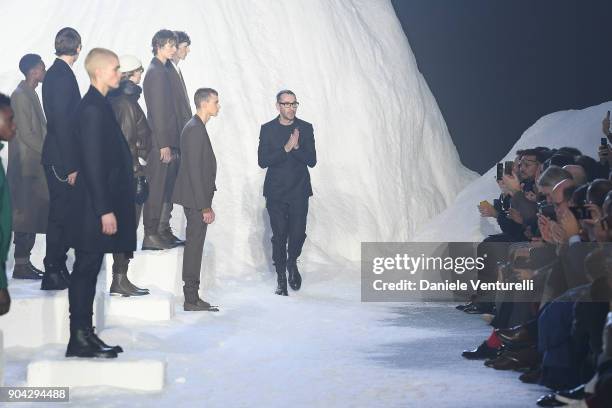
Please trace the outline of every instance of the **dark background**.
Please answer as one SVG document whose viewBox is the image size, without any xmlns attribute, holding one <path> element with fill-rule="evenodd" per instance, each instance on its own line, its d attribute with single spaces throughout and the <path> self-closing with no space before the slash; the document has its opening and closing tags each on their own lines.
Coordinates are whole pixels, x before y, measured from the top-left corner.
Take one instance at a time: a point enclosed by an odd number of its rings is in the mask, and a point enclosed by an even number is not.
<svg viewBox="0 0 612 408">
<path fill-rule="evenodd" d="M 481 173 L 487 170 L 512 147 L 524 131 L 543 115 L 561 110 L 579 109 L 612 100 L 612 0 L 392 0 L 394 6 L 417 60 L 419 67 L 437 100 L 464 165 Z"/>
</svg>

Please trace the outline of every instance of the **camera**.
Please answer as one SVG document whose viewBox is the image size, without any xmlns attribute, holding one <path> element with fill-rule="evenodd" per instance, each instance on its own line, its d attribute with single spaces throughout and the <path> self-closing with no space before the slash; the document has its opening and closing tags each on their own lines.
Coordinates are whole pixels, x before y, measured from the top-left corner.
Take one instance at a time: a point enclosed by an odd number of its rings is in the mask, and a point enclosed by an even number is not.
<svg viewBox="0 0 612 408">
<path fill-rule="evenodd" d="M 538 211 L 539 213 L 553 221 L 556 221 L 556 214 L 555 209 L 553 204 L 550 204 L 544 201 L 545 202 L 539 202 L 538 205 Z"/>
</svg>

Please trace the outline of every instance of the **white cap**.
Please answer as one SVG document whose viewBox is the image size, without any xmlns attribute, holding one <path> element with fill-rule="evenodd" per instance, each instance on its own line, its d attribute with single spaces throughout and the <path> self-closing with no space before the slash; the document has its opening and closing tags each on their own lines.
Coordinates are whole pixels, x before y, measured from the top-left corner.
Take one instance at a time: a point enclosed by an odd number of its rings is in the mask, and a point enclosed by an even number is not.
<svg viewBox="0 0 612 408">
<path fill-rule="evenodd" d="M 120 66 L 120 71 L 123 73 L 134 71 L 140 68 L 142 68 L 142 64 L 140 60 L 136 57 L 132 55 L 124 55 L 119 58 Z"/>
</svg>

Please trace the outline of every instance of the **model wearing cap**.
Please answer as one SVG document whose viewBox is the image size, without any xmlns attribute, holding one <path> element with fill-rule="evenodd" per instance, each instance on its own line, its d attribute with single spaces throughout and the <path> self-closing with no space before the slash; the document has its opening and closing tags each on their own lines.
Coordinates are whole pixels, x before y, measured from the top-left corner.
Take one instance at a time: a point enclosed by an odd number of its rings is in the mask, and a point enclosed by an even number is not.
<svg viewBox="0 0 612 408">
<path fill-rule="evenodd" d="M 44 170 L 40 163 L 47 124 L 36 89 L 45 76 L 46 72 L 45 65 L 40 56 L 35 54 L 27 54 L 19 61 L 19 68 L 25 77 L 19 84 L 11 96 L 11 105 L 13 109 L 18 130 L 16 136 L 9 144 L 7 175 L 11 196 L 15 251 L 15 265 L 12 277 L 16 279 L 42 279 L 43 273 L 31 264 L 30 257 L 37 233 L 46 234 L 49 209 L 49 195 Z"/>
<path fill-rule="evenodd" d="M 146 117 L 138 102 L 142 91 L 139 85 L 143 70 L 141 62 L 136 57 L 129 55 L 119 57 L 121 76 L 119 88 L 111 91 L 108 97 L 123 134 L 128 144 L 132 156 L 134 177 L 136 181 L 136 195 L 135 200 L 136 224 L 137 228 L 140 219 L 143 203 L 147 200 L 148 192 L 148 186 L 145 176 L 145 161 L 151 149 L 151 130 L 147 122 Z M 150 294 L 148 290 L 139 288 L 132 284 L 127 277 L 127 273 L 132 253 L 113 253 L 113 278 L 110 290 L 111 295 L 132 296 L 138 296 Z"/>
</svg>

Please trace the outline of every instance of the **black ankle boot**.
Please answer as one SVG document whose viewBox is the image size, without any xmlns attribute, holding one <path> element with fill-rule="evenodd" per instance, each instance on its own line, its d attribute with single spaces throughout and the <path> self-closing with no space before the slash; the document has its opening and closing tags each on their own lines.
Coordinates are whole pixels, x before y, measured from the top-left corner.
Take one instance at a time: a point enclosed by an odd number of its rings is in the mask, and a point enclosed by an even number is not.
<svg viewBox="0 0 612 408">
<path fill-rule="evenodd" d="M 95 336 L 92 327 L 85 328 L 71 329 L 70 338 L 65 356 L 68 357 L 91 358 L 117 358 L 117 352 L 110 348 L 105 348 L 96 343 Z"/>
<path fill-rule="evenodd" d="M 134 286 L 130 283 L 125 273 L 113 273 L 113 277 L 110 289 L 110 295 L 120 295 L 124 297 L 149 295 L 149 291 L 136 290 Z"/>
<path fill-rule="evenodd" d="M 287 283 L 287 279 L 286 274 L 283 270 L 283 272 L 277 272 L 277 283 L 278 285 L 275 294 L 283 296 L 288 296 Z"/>
<path fill-rule="evenodd" d="M 110 349 L 116 352 L 117 353 L 122 353 L 123 351 L 122 347 L 118 345 L 114 346 L 107 345 L 106 343 L 99 338 L 95 332 L 95 327 L 93 327 L 92 330 L 93 335 L 92 336 L 92 341 L 101 348 L 104 349 Z"/>
<path fill-rule="evenodd" d="M 296 264 L 292 263 L 287 266 L 288 274 L 288 281 L 289 285 L 294 291 L 298 291 L 301 287 L 302 279 Z"/>
<path fill-rule="evenodd" d="M 45 272 L 41 284 L 41 290 L 63 290 L 68 288 L 69 284 L 64 278 L 58 266 L 51 264 L 45 264 Z"/>
</svg>

